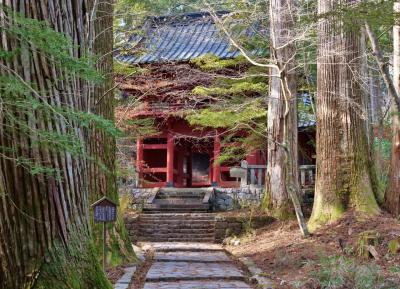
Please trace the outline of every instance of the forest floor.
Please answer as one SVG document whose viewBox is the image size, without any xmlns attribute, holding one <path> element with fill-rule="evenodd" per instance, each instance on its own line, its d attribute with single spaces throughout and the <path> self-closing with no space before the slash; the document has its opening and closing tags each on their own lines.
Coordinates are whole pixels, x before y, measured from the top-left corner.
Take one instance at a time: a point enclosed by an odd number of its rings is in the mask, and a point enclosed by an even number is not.
<svg viewBox="0 0 400 289">
<path fill-rule="evenodd" d="M 125 268 L 130 264 L 123 264 L 125 265 L 120 265 L 116 267 L 110 268 L 106 270 L 106 275 L 109 281 L 113 284 L 114 284 L 124 275 L 125 271 Z"/>
<path fill-rule="evenodd" d="M 301 235 L 296 221 L 284 222 L 277 221 L 272 224 L 256 230 L 252 234 L 240 237 L 240 245 L 225 247 L 237 257 L 250 257 L 264 271 L 265 275 L 274 281 L 277 288 L 305 288 L 316 289 L 328 284 L 338 285 L 330 288 L 389 288 L 396 289 L 400 288 L 400 222 L 386 214 L 371 218 L 357 216 L 350 211 L 340 220 L 314 232 L 310 239 L 304 239 Z M 365 248 L 361 236 L 377 236 L 370 241 L 373 255 L 367 251 L 364 257 L 358 255 L 363 253 L 361 249 Z"/>
</svg>

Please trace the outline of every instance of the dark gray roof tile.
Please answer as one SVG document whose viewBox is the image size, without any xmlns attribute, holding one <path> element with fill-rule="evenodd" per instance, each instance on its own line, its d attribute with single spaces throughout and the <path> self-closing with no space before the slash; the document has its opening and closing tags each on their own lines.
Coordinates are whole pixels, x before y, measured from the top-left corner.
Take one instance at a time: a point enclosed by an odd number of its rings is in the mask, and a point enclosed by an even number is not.
<svg viewBox="0 0 400 289">
<path fill-rule="evenodd" d="M 115 55 L 115 58 L 120 61 L 132 64 L 137 64 L 158 63 L 190 60 L 208 54 L 212 54 L 222 59 L 227 58 L 231 58 L 239 56 L 240 52 L 232 46 L 226 35 L 220 31 L 210 15 L 206 13 L 192 13 L 184 15 L 176 16 L 153 17 L 149 18 L 144 26 L 144 35 L 133 35 L 129 37 L 128 44 Z M 254 33 L 253 29 L 242 30 L 235 32 L 235 36 Z M 227 12 L 221 12 L 220 16 Z M 137 49 L 138 45 L 142 49 Z"/>
</svg>

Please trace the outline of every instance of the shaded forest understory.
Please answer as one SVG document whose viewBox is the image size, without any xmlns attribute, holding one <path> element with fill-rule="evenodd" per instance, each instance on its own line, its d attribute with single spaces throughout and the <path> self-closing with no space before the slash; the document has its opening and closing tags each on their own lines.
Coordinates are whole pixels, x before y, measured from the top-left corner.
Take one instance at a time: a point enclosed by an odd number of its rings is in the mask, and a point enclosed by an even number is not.
<svg viewBox="0 0 400 289">
<path fill-rule="evenodd" d="M 253 231 L 247 235 L 240 237 L 241 243 L 236 246 L 228 245 L 227 249 L 237 257 L 246 256 L 251 257 L 263 270 L 267 276 L 274 280 L 276 288 L 306 288 L 310 289 L 325 288 L 352 288 L 399 288 L 400 280 L 400 257 L 399 253 L 400 241 L 400 222 L 386 213 L 372 218 L 365 216 L 357 216 L 352 212 L 348 212 L 340 220 L 315 231 L 310 238 L 304 239 L 298 230 L 297 225 L 294 221 L 288 222 L 281 222 L 277 221 L 270 225 Z M 368 244 L 373 246 L 373 255 L 366 249 L 362 247 Z"/>
</svg>

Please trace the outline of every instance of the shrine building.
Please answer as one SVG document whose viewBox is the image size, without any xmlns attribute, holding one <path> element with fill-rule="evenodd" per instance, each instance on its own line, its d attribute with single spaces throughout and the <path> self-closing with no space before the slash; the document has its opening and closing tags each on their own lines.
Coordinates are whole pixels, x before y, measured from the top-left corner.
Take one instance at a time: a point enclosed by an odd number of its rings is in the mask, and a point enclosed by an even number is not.
<svg viewBox="0 0 400 289">
<path fill-rule="evenodd" d="M 127 119 L 140 119 L 151 118 L 157 128 L 156 134 L 136 139 L 136 168 L 139 179 L 139 188 L 168 187 L 184 188 L 209 187 L 236 188 L 247 184 L 262 186 L 264 182 L 266 160 L 266 150 L 255 150 L 248 153 L 241 161 L 221 163 L 217 161 L 224 147 L 235 145 L 234 141 L 229 143 L 224 141 L 225 132 L 223 128 L 208 128 L 191 126 L 184 116 L 184 111 L 202 109 L 208 106 L 212 100 L 206 98 L 200 99 L 190 93 L 196 86 L 212 84 L 212 76 L 193 66 L 192 61 L 204 55 L 212 55 L 222 59 L 233 59 L 241 55 L 240 51 L 231 45 L 230 41 L 214 22 L 212 17 L 206 13 L 190 13 L 184 15 L 149 18 L 144 26 L 143 33 L 130 36 L 127 46 L 115 56 L 116 60 L 144 71 L 131 77 L 116 76 L 116 81 L 119 85 L 123 97 L 133 97 L 139 104 L 129 109 L 129 105 L 118 107 L 117 116 Z M 305 173 L 301 175 L 303 186 L 312 182 L 315 161 L 313 157 L 315 150 L 313 146 L 315 121 L 311 118 L 299 118 L 299 162 Z M 246 171 L 245 175 L 235 174 L 235 167 Z M 227 70 L 228 74 L 236 74 L 234 70 Z M 266 97 L 268 90 L 262 95 L 254 97 Z"/>
</svg>

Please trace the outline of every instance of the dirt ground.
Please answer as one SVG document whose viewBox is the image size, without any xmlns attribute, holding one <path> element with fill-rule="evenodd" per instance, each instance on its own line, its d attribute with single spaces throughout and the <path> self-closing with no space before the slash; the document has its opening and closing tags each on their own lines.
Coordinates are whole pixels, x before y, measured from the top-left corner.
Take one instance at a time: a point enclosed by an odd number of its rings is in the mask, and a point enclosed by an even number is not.
<svg viewBox="0 0 400 289">
<path fill-rule="evenodd" d="M 270 278 L 275 282 L 277 288 L 293 288 L 294 281 L 306 280 L 312 271 L 318 270 L 318 262 L 322 256 L 345 255 L 350 258 L 354 258 L 361 264 L 374 262 L 382 268 L 382 273 L 393 278 L 393 273 L 388 271 L 395 266 L 400 266 L 400 253 L 394 254 L 389 253 L 389 242 L 393 240 L 400 240 L 400 222 L 386 214 L 371 218 L 362 217 L 350 212 L 338 221 L 314 232 L 310 239 L 304 239 L 301 235 L 296 221 L 282 223 L 277 221 L 272 224 L 257 230 L 252 236 L 243 238 L 239 246 L 227 246 L 227 249 L 237 256 L 244 256 L 251 257 L 264 272 Z M 376 249 L 378 259 L 371 257 L 358 257 L 357 252 L 360 234 L 369 230 L 374 234 L 378 233 Z M 398 272 L 394 278 L 400 277 Z"/>
</svg>

